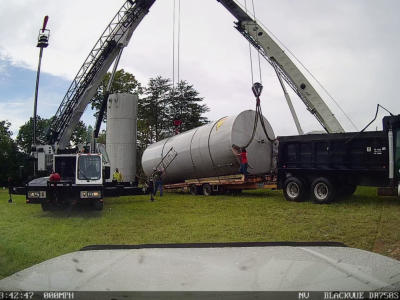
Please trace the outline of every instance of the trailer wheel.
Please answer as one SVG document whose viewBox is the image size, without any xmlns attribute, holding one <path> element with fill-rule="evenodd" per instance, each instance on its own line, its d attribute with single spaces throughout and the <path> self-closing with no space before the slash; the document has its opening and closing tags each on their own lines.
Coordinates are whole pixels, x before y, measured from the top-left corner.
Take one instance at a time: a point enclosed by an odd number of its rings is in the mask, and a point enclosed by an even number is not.
<svg viewBox="0 0 400 300">
<path fill-rule="evenodd" d="M 222 195 L 226 193 L 226 188 L 223 186 L 219 186 L 219 189 L 218 194 Z"/>
<path fill-rule="evenodd" d="M 196 196 L 194 195 L 199 195 L 200 193 L 199 187 L 193 184 L 194 185 L 190 185 L 189 190 L 191 195 Z"/>
<path fill-rule="evenodd" d="M 286 200 L 289 201 L 301 202 L 304 201 L 307 193 L 306 189 L 306 185 L 300 179 L 296 177 L 290 177 L 285 180 L 283 192 Z"/>
<path fill-rule="evenodd" d="M 210 184 L 204 184 L 202 187 L 203 193 L 205 196 L 209 196 L 212 195 L 212 188 Z"/>
<path fill-rule="evenodd" d="M 93 204 L 95 209 L 96 210 L 97 210 L 101 211 L 103 208 L 103 201 L 97 200 L 95 200 Z"/>
<path fill-rule="evenodd" d="M 321 204 L 326 204 L 332 202 L 334 199 L 336 194 L 336 190 L 334 184 L 327 178 L 321 177 L 314 180 L 311 187 L 312 187 L 312 191 L 314 202 L 314 203 Z"/>
</svg>

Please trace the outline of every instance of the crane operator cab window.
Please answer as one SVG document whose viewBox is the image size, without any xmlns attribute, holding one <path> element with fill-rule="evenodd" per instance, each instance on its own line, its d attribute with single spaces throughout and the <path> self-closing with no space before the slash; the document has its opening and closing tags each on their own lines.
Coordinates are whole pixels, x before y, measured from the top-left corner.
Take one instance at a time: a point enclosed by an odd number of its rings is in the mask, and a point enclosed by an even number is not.
<svg viewBox="0 0 400 300">
<path fill-rule="evenodd" d="M 63 180 L 74 180 L 75 176 L 75 171 L 76 157 L 74 156 L 66 156 L 60 155 L 62 156 L 55 156 L 54 159 L 54 171 L 58 173 L 60 173 L 59 174 Z"/>
<path fill-rule="evenodd" d="M 101 160 L 100 156 L 94 155 L 83 155 L 78 157 L 78 179 L 81 180 L 99 180 L 101 177 Z"/>
</svg>

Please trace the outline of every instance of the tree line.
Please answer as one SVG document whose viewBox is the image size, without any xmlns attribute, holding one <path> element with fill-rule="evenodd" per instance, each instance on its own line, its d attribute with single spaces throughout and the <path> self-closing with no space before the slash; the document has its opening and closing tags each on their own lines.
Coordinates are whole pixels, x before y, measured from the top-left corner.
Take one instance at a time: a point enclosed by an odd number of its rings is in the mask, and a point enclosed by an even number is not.
<svg viewBox="0 0 400 300">
<path fill-rule="evenodd" d="M 145 87 L 136 79 L 134 75 L 121 69 L 116 72 L 110 93 L 135 93 L 139 96 L 138 109 L 137 134 L 138 167 L 140 164 L 141 154 L 148 145 L 175 134 L 177 130 L 181 132 L 206 124 L 209 120 L 203 115 L 210 109 L 203 103 L 203 99 L 195 88 L 184 79 L 173 86 L 170 79 L 159 76 L 150 79 Z M 11 123 L 6 120 L 0 121 L 0 164 L 2 171 L 0 175 L 0 185 L 6 185 L 8 177 L 16 178 L 21 176 L 26 177 L 33 171 L 33 163 L 29 156 L 30 150 L 33 140 L 33 118 L 30 118 L 25 124 L 21 126 L 15 139 L 12 138 L 13 134 L 10 129 Z M 93 131 L 93 127 L 80 121 L 73 132 L 71 139 L 71 146 L 90 141 Z M 91 106 L 94 111 L 94 116 L 97 117 L 103 100 L 111 73 L 107 73 L 91 102 Z M 37 116 L 37 139 L 40 144 L 46 144 L 46 137 L 47 131 L 52 121 L 52 117 L 48 119 Z M 105 131 L 103 130 L 99 136 L 98 142 L 105 143 Z M 107 122 L 106 113 L 103 122 Z"/>
</svg>

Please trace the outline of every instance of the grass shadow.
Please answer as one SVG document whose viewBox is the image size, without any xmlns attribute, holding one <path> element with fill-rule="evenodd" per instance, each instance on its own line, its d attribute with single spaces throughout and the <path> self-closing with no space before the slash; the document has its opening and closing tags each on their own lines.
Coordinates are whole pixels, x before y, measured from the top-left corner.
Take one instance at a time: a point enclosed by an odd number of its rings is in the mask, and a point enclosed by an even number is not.
<svg viewBox="0 0 400 300">
<path fill-rule="evenodd" d="M 93 207 L 87 206 L 73 206 L 75 207 L 71 207 L 64 209 L 60 209 L 49 211 L 43 211 L 37 215 L 38 217 L 43 218 L 83 218 L 81 217 L 88 218 L 98 218 L 102 217 L 102 211 L 98 211 L 93 209 Z"/>
<path fill-rule="evenodd" d="M 150 200 L 150 195 L 146 196 L 141 195 L 136 197 L 134 196 L 130 196 L 116 197 L 108 199 L 104 199 L 105 203 L 113 204 L 123 204 L 138 203 L 149 202 Z"/>
<path fill-rule="evenodd" d="M 363 206 L 393 206 L 399 207 L 400 203 L 400 202 L 399 198 L 392 196 L 382 196 L 359 194 L 358 194 L 351 195 L 353 196 L 338 199 L 336 202 L 347 206 L 354 207 L 362 205 Z"/>
</svg>

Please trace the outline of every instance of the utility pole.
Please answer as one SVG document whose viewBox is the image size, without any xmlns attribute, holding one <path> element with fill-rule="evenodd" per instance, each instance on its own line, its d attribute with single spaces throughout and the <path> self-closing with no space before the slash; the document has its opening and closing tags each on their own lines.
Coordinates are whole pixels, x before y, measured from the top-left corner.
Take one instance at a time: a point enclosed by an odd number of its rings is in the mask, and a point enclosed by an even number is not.
<svg viewBox="0 0 400 300">
<path fill-rule="evenodd" d="M 36 130 L 37 120 L 37 105 L 38 93 L 40 73 L 41 63 L 43 52 L 43 48 L 47 48 L 50 34 L 50 30 L 46 29 L 47 24 L 49 16 L 45 16 L 44 19 L 42 28 L 39 31 L 37 47 L 40 48 L 39 57 L 38 67 L 37 72 L 35 92 L 34 101 L 33 124 L 33 138 L 31 151 L 34 155 L 35 160 L 34 161 L 34 178 L 37 174 L 36 168 L 37 158 L 37 152 L 36 148 L 37 144 Z"/>
</svg>

